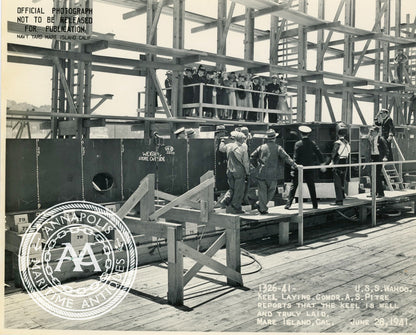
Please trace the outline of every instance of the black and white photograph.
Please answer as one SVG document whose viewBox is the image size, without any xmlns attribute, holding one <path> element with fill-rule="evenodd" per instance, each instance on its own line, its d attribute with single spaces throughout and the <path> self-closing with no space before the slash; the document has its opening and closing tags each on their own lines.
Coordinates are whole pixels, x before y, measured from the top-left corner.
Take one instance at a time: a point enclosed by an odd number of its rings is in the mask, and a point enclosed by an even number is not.
<svg viewBox="0 0 416 335">
<path fill-rule="evenodd" d="M 416 2 L 412 0 L 2 0 L 1 5 L 0 221 L 3 231 L 0 264 L 2 281 L 1 334 L 77 333 L 96 332 L 138 334 L 145 332 L 278 333 L 416 333 Z"/>
</svg>

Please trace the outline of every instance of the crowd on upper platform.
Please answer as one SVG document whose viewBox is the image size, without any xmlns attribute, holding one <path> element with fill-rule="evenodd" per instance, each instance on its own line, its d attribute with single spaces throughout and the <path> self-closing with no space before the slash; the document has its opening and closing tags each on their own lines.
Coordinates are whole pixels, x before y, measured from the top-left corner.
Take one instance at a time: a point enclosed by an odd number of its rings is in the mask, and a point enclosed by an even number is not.
<svg viewBox="0 0 416 335">
<path fill-rule="evenodd" d="M 262 120 L 262 113 L 251 110 L 254 108 L 273 110 L 280 110 L 280 107 L 286 98 L 286 89 L 285 82 L 282 77 L 274 75 L 269 78 L 245 73 L 226 72 L 207 70 L 201 65 L 197 68 L 186 68 L 183 81 L 184 86 L 183 95 L 184 116 L 199 116 L 199 107 L 188 105 L 199 103 L 208 104 L 214 106 L 203 106 L 203 117 L 213 117 L 221 119 L 256 121 Z M 168 71 L 166 75 L 165 85 L 167 102 L 171 105 L 172 83 L 172 72 Z M 281 120 L 281 115 L 274 113 L 269 113 L 269 123 L 275 123 Z M 201 93 L 201 84 L 203 84 L 202 89 Z"/>
</svg>

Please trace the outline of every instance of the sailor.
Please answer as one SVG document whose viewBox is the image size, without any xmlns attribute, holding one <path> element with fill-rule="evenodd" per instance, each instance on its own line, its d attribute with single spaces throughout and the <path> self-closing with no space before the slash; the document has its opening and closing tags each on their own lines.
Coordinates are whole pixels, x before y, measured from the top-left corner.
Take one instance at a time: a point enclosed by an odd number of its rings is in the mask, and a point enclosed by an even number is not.
<svg viewBox="0 0 416 335">
<path fill-rule="evenodd" d="M 371 162 L 384 162 L 388 160 L 387 156 L 388 152 L 388 148 L 387 141 L 383 137 L 379 135 L 379 126 L 373 126 L 370 130 L 369 135 L 364 137 L 368 140 L 370 147 L 370 154 Z M 384 197 L 384 191 L 382 181 L 383 176 L 382 175 L 382 164 L 378 164 L 376 168 L 376 197 L 380 198 Z M 368 196 L 371 197 L 371 195 Z"/>
<path fill-rule="evenodd" d="M 393 121 L 391 117 L 390 116 L 390 111 L 387 109 L 381 109 L 376 116 L 374 120 L 375 125 L 380 126 L 381 128 L 381 136 L 385 139 L 387 143 L 388 149 L 387 157 L 389 161 L 393 161 L 392 147 L 391 144 L 393 140 L 393 138 L 395 134 L 395 129 Z"/>
<path fill-rule="evenodd" d="M 340 127 L 338 131 L 338 140 L 334 142 L 333 150 L 331 154 L 331 160 L 330 165 L 336 165 L 347 164 L 351 149 L 350 145 L 346 138 L 347 132 L 347 127 Z M 336 198 L 334 205 L 343 205 L 343 200 L 345 197 L 345 189 L 344 191 L 345 184 L 345 180 L 347 169 L 346 167 L 338 167 L 333 169 L 333 173 L 334 183 Z"/>
<path fill-rule="evenodd" d="M 298 130 L 303 138 L 295 143 L 294 152 L 294 156 L 293 158 L 297 165 L 309 166 L 314 165 L 315 159 L 315 155 L 321 164 L 324 164 L 324 159 L 322 154 L 316 143 L 309 138 L 309 136 L 312 131 L 311 127 L 305 126 L 299 126 Z M 312 203 L 314 209 L 318 209 L 318 205 L 316 195 L 316 191 L 314 181 L 314 175 L 313 170 L 306 170 L 302 173 L 304 174 L 304 179 L 307 184 L 309 191 Z M 296 190 L 298 186 L 298 170 L 294 169 L 291 173 L 292 177 L 292 184 L 290 190 L 288 200 L 285 209 L 289 209 L 292 203 L 295 196 Z"/>
<path fill-rule="evenodd" d="M 256 178 L 258 179 L 258 195 L 259 199 L 257 208 L 260 214 L 267 214 L 268 210 L 267 203 L 273 199 L 276 191 L 278 175 L 278 171 L 283 168 L 282 160 L 291 165 L 293 169 L 297 169 L 297 165 L 290 157 L 281 146 L 276 143 L 275 140 L 278 134 L 272 129 L 267 130 L 267 142 L 261 145 L 251 154 L 250 158 L 251 162 L 254 166 L 258 166 L 258 174 Z"/>
<path fill-rule="evenodd" d="M 227 176 L 231 200 L 229 205 L 226 209 L 226 213 L 237 214 L 243 214 L 242 205 L 244 194 L 246 179 L 249 174 L 249 159 L 246 145 L 244 145 L 245 137 L 244 133 L 232 131 L 231 136 L 234 140 L 233 142 L 226 144 L 224 139 L 221 139 L 219 147 L 219 151 L 227 153 Z"/>
</svg>

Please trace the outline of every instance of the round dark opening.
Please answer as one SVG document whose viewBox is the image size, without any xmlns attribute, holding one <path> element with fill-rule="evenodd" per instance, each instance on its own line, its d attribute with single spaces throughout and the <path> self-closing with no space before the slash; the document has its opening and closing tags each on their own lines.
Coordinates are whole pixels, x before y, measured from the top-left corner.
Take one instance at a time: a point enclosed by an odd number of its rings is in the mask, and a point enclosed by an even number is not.
<svg viewBox="0 0 416 335">
<path fill-rule="evenodd" d="M 99 192 L 105 192 L 111 189 L 114 181 L 112 176 L 108 173 L 98 173 L 93 177 L 92 184 L 95 190 Z"/>
</svg>

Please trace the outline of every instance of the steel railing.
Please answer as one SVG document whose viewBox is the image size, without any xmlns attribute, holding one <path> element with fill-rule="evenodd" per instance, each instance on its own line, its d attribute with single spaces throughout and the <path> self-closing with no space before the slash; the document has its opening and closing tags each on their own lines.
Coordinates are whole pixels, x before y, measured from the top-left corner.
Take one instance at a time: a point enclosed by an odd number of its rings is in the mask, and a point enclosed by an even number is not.
<svg viewBox="0 0 416 335">
<path fill-rule="evenodd" d="M 298 243 L 303 246 L 304 220 L 303 191 L 303 184 L 304 176 L 303 174 L 305 170 L 312 170 L 326 168 L 345 168 L 354 166 L 355 167 L 371 166 L 371 198 L 372 210 L 371 212 L 372 226 L 376 226 L 377 223 L 376 218 L 376 204 L 377 200 L 376 195 L 376 177 L 377 179 L 376 167 L 377 165 L 392 164 L 415 164 L 416 160 L 411 160 L 407 161 L 397 161 L 375 162 L 362 163 L 346 164 L 336 164 L 329 166 L 324 165 L 306 166 L 298 165 L 298 231 Z M 384 178 L 382 174 L 380 178 Z M 416 192 L 415 195 L 416 198 Z"/>
</svg>

